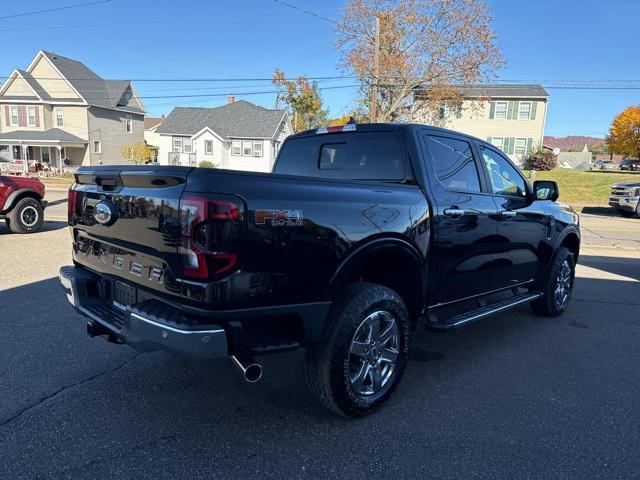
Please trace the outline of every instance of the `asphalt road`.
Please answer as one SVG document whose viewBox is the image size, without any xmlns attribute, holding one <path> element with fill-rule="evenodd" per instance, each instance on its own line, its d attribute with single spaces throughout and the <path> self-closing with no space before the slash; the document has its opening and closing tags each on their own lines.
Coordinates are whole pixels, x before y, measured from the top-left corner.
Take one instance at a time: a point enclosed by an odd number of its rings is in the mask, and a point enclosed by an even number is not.
<svg viewBox="0 0 640 480">
<path fill-rule="evenodd" d="M 581 259 L 573 302 L 564 316 L 556 319 L 538 318 L 523 307 L 450 334 L 417 333 L 413 341 L 411 359 L 402 386 L 384 411 L 358 421 L 340 419 L 316 404 L 307 393 L 303 380 L 303 356 L 301 352 L 264 357 L 265 377 L 259 384 L 246 384 L 228 359 L 204 363 L 190 362 L 159 353 L 137 354 L 125 347 L 86 337 L 83 318 L 73 312 L 57 284 L 57 266 L 69 263 L 69 233 L 63 222 L 48 222 L 43 232 L 28 236 L 12 235 L 0 224 L 0 479 L 45 478 L 322 478 L 638 478 L 640 474 L 640 374 L 640 251 L 589 247 Z"/>
</svg>

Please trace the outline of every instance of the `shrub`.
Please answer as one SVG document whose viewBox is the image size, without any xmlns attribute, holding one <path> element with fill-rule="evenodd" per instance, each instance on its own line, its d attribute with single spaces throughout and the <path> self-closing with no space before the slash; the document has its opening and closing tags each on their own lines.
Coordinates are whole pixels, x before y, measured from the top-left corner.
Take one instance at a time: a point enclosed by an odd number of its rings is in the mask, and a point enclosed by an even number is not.
<svg viewBox="0 0 640 480">
<path fill-rule="evenodd" d="M 557 157 L 552 152 L 541 148 L 534 149 L 527 156 L 525 163 L 526 168 L 539 171 L 546 171 L 554 169 L 557 165 Z"/>
<path fill-rule="evenodd" d="M 205 160 L 200 162 L 199 161 L 198 167 L 201 168 L 215 168 L 214 164 L 210 161 Z"/>
</svg>

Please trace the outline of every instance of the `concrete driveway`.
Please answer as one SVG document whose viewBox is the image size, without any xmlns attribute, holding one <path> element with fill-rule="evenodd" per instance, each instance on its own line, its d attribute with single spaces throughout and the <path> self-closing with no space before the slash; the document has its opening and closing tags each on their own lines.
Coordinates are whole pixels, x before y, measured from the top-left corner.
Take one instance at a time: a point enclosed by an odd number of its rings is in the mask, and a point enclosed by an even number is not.
<svg viewBox="0 0 640 480">
<path fill-rule="evenodd" d="M 375 415 L 357 421 L 338 418 L 314 403 L 304 387 L 302 351 L 263 358 L 265 377 L 258 385 L 246 384 L 228 359 L 204 363 L 190 362 L 159 353 L 138 354 L 127 348 L 85 336 L 84 319 L 71 310 L 56 280 L 58 266 L 70 263 L 70 237 L 64 222 L 46 222 L 44 231 L 28 236 L 13 235 L 0 223 L 0 479 L 40 478 L 318 478 L 632 478 L 638 476 L 640 433 L 638 366 L 640 362 L 640 253 L 631 249 L 586 247 L 578 268 L 576 288 L 570 309 L 559 319 L 534 317 L 526 307 L 494 317 L 453 334 L 416 333 L 407 374 L 392 403 Z"/>
</svg>

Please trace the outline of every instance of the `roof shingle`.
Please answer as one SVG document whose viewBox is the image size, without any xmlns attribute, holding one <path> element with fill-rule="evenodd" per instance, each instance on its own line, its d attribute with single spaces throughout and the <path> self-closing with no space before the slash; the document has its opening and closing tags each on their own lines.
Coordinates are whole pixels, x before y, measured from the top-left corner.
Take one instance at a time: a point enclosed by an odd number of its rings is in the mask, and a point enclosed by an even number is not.
<svg viewBox="0 0 640 480">
<path fill-rule="evenodd" d="M 156 129 L 156 133 L 192 136 L 204 128 L 208 127 L 223 138 L 272 138 L 280 124 L 286 112 L 285 110 L 267 109 L 243 100 L 239 100 L 230 104 L 214 108 L 175 107 L 160 126 Z"/>
</svg>

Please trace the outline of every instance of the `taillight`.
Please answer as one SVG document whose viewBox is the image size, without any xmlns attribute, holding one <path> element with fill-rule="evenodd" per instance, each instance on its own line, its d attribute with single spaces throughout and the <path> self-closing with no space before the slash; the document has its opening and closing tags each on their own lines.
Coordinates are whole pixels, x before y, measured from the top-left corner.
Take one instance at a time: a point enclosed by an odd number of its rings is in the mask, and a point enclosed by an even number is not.
<svg viewBox="0 0 640 480">
<path fill-rule="evenodd" d="M 77 190 L 73 190 L 71 187 L 68 191 L 68 220 L 71 221 L 72 219 L 72 215 L 77 212 L 76 211 L 78 191 Z"/>
<path fill-rule="evenodd" d="M 198 196 L 188 196 L 180 200 L 180 236 L 179 251 L 182 261 L 184 277 L 203 279 L 220 276 L 233 270 L 237 264 L 236 243 L 238 239 L 240 224 L 240 207 L 232 201 L 221 199 L 214 199 Z"/>
</svg>

